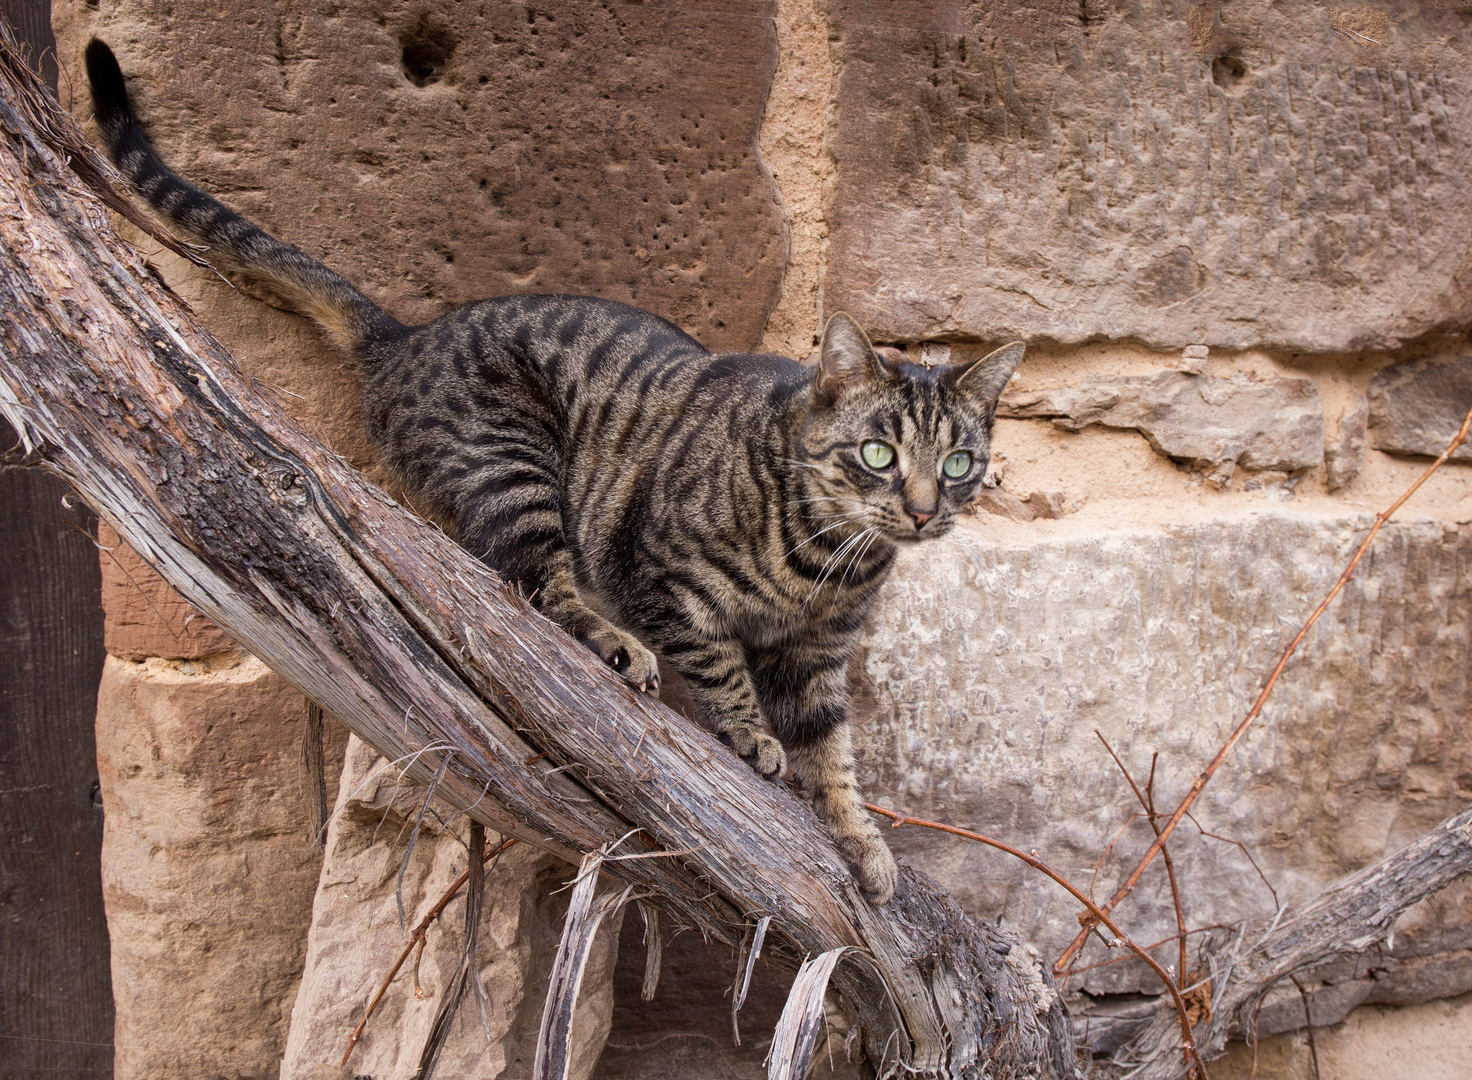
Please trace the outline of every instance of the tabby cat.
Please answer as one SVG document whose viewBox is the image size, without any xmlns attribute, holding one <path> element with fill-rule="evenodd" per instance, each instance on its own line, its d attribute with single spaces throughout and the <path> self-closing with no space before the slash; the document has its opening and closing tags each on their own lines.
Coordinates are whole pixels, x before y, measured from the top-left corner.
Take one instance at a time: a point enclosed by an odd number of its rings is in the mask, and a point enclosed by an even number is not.
<svg viewBox="0 0 1472 1080">
<path fill-rule="evenodd" d="M 790 762 L 872 902 L 887 903 L 897 883 L 897 865 L 857 793 L 847 714 L 846 671 L 866 616 L 899 548 L 944 535 L 982 485 L 997 398 L 1022 357 L 1022 343 L 1008 345 L 979 361 L 928 368 L 881 359 L 854 320 L 838 313 L 825 326 L 816 370 L 776 355 L 713 355 L 670 322 L 622 303 L 577 296 L 518 295 L 468 303 L 424 326 L 403 326 L 326 267 L 268 235 L 170 171 L 154 154 L 131 110 L 122 74 L 108 46 L 94 39 L 86 55 L 96 119 L 113 160 L 160 214 L 207 245 L 226 265 L 310 318 L 360 362 L 368 428 L 376 449 L 434 511 L 453 523 L 460 543 L 531 597 L 538 608 L 640 690 L 658 692 L 657 651 L 685 679 L 694 702 L 720 738 L 764 777 L 778 777 Z"/>
</svg>

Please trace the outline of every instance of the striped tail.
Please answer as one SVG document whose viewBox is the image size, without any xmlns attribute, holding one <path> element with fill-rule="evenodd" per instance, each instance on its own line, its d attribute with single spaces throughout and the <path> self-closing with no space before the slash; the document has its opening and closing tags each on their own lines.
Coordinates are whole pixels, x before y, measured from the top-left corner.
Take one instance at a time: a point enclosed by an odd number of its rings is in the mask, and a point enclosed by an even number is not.
<svg viewBox="0 0 1472 1080">
<path fill-rule="evenodd" d="M 93 38 L 86 49 L 86 61 L 95 116 L 111 158 L 155 210 L 186 233 L 208 244 L 212 260 L 225 262 L 221 269 L 237 271 L 249 280 L 270 290 L 293 310 L 314 320 L 336 344 L 354 351 L 403 330 L 400 324 L 337 274 L 295 248 L 277 240 L 177 175 L 159 160 L 141 130 L 130 105 L 124 79 L 114 54 L 104 42 Z"/>
</svg>

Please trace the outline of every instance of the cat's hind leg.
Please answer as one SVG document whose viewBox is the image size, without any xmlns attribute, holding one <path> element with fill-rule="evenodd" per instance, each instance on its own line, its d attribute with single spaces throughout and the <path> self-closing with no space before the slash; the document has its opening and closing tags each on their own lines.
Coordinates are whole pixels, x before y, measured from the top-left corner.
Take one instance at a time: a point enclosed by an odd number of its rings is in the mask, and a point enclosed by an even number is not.
<svg viewBox="0 0 1472 1080">
<path fill-rule="evenodd" d="M 542 613 L 560 625 L 639 690 L 658 694 L 660 682 L 656 657 L 637 638 L 616 626 L 588 606 L 577 592 L 568 551 L 563 547 L 550 556 L 550 571 L 533 601 Z"/>
<path fill-rule="evenodd" d="M 759 774 L 765 777 L 779 777 L 788 764 L 781 743 L 768 732 L 746 662 L 745 652 L 740 643 L 727 639 L 716 639 L 672 620 L 663 631 L 654 633 L 654 642 L 665 658 L 683 677 L 690 696 L 719 739 L 731 748 Z"/>
<path fill-rule="evenodd" d="M 593 610 L 578 593 L 563 527 L 558 460 L 528 441 L 488 456 L 463 486 L 470 494 L 462 500 L 456 522 L 459 543 L 520 589 L 540 612 L 568 632 L 636 688 L 656 694 L 660 685 L 656 658 L 640 641 Z"/>
</svg>

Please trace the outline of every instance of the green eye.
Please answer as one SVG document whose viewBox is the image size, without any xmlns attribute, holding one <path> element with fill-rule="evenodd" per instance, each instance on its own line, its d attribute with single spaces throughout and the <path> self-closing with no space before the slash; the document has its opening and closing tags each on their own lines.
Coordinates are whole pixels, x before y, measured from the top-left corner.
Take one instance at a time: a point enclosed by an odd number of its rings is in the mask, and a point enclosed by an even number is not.
<svg viewBox="0 0 1472 1080">
<path fill-rule="evenodd" d="M 972 465 L 972 457 L 970 452 L 965 450 L 957 450 L 949 455 L 943 462 L 942 470 L 947 477 L 954 479 L 962 478 L 970 472 Z"/>
<path fill-rule="evenodd" d="M 877 469 L 888 468 L 895 460 L 895 451 L 889 444 L 876 440 L 871 440 L 864 443 L 861 447 L 861 455 L 865 463 L 871 467 Z"/>
</svg>

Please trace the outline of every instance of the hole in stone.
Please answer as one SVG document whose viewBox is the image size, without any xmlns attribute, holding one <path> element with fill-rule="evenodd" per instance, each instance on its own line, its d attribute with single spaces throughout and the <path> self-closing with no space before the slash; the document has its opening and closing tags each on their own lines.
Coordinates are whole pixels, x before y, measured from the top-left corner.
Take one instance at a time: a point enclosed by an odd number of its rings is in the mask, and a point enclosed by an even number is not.
<svg viewBox="0 0 1472 1080">
<path fill-rule="evenodd" d="M 455 49 L 457 42 L 451 30 L 444 25 L 430 21 L 429 16 L 422 16 L 419 20 L 400 35 L 402 69 L 407 79 L 417 87 L 424 87 L 438 82 Z"/>
<path fill-rule="evenodd" d="M 1212 62 L 1212 74 L 1213 82 L 1220 87 L 1229 88 L 1236 86 L 1247 74 L 1247 64 L 1239 57 L 1228 53 L 1214 58 Z"/>
</svg>

